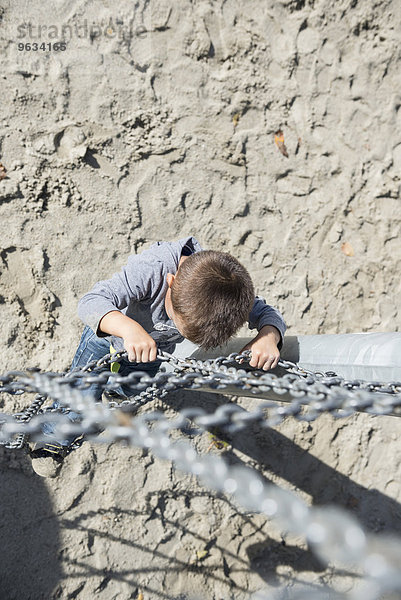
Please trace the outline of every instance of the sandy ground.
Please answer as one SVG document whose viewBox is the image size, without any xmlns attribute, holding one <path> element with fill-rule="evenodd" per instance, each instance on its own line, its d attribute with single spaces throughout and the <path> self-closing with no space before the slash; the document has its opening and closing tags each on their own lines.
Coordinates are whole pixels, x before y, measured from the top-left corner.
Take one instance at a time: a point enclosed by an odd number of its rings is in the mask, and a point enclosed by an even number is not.
<svg viewBox="0 0 401 600">
<path fill-rule="evenodd" d="M 204 247 L 229 251 L 249 269 L 259 293 L 283 312 L 291 334 L 398 331 L 401 263 L 400 226 L 401 113 L 400 40 L 401 7 L 397 0 L 285 0 L 147 1 L 3 1 L 0 9 L 1 77 L 0 159 L 8 174 L 0 183 L 0 302 L 2 371 L 35 365 L 50 371 L 68 369 L 83 328 L 76 314 L 77 301 L 97 280 L 108 278 L 134 253 L 157 241 L 194 235 Z M 228 498 L 211 493 L 189 477 L 136 448 L 87 443 L 67 458 L 60 479 L 45 481 L 34 475 L 26 455 L 1 450 L 0 597 L 6 599 L 175 599 L 243 600 L 255 591 L 301 580 L 314 585 L 325 581 L 346 592 L 356 581 L 346 569 L 341 575 L 319 563 L 301 539 L 285 536 L 262 516 L 239 512 Z M 345 505 L 369 530 L 401 532 L 400 420 L 362 414 L 339 421 L 324 415 L 309 426 L 290 419 L 273 430 L 253 429 L 233 436 L 227 461 L 254 466 L 265 478 L 300 493 L 309 503 Z M 200 405 L 211 411 L 228 398 L 207 394 L 180 392 L 157 405 L 171 415 L 184 406 Z M 18 50 L 18 43 L 53 43 L 62 39 L 63 25 L 67 50 Z M 278 151 L 273 134 L 282 129 L 288 157 Z M 17 410 L 27 399 L 1 399 L 7 410 Z M 207 434 L 193 441 L 200 452 L 208 451 Z M 258 401 L 238 399 L 246 409 Z"/>
</svg>

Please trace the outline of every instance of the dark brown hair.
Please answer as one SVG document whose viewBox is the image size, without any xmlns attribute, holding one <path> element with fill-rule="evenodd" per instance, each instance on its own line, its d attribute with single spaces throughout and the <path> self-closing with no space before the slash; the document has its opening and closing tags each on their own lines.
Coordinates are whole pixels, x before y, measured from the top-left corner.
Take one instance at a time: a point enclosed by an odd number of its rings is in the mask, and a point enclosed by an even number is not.
<svg viewBox="0 0 401 600">
<path fill-rule="evenodd" d="M 254 287 L 250 275 L 240 262 L 228 253 L 210 250 L 204 250 L 190 255 L 180 266 L 171 287 L 171 300 L 173 308 L 183 322 L 183 335 L 188 339 L 206 349 L 222 345 L 243 325 L 248 318 L 255 299 Z"/>
</svg>

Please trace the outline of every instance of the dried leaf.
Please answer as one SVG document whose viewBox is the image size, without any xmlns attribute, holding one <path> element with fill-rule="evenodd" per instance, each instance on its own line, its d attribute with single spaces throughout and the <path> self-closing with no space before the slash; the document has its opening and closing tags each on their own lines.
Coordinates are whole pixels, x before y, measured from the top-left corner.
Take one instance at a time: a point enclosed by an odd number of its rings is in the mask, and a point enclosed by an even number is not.
<svg viewBox="0 0 401 600">
<path fill-rule="evenodd" d="M 197 558 L 198 560 L 202 560 L 206 558 L 208 555 L 209 554 L 207 550 L 199 550 L 196 552 Z"/>
<path fill-rule="evenodd" d="M 142 592 L 139 592 L 137 598 L 137 600 L 144 600 L 144 596 Z"/>
<path fill-rule="evenodd" d="M 350 243 L 346 242 L 345 242 L 341 245 L 341 249 L 344 254 L 351 257 L 354 256 L 354 250 Z"/>
<path fill-rule="evenodd" d="M 217 440 L 213 443 L 215 443 L 216 448 L 220 450 L 226 447 L 228 447 L 229 444 L 226 442 L 222 440 Z"/>
<path fill-rule="evenodd" d="M 7 177 L 6 173 L 8 172 L 2 163 L 0 163 L 0 180 L 1 180 Z"/>
<path fill-rule="evenodd" d="M 282 130 L 278 130 L 275 134 L 274 140 L 279 150 L 284 156 L 288 158 L 288 154 L 284 141 L 284 135 Z"/>
<path fill-rule="evenodd" d="M 235 113 L 232 119 L 234 126 L 235 127 L 237 126 L 240 118 L 240 113 Z"/>
<path fill-rule="evenodd" d="M 219 438 L 215 435 L 211 433 L 209 433 L 209 439 L 212 441 L 206 451 L 207 452 L 208 452 L 214 447 L 218 449 L 219 451 L 225 448 L 229 449 L 230 445 L 229 443 Z"/>
</svg>

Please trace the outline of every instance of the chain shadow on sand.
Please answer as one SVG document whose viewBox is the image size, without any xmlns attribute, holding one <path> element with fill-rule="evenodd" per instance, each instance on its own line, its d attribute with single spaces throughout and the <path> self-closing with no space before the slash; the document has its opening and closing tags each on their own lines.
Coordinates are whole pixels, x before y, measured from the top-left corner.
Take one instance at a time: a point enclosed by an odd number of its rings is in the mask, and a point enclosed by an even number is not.
<svg viewBox="0 0 401 600">
<path fill-rule="evenodd" d="M 135 552 L 139 552 L 149 556 L 149 562 L 146 567 L 138 565 L 128 569 L 115 567 L 105 570 L 75 559 L 68 561 L 68 570 L 74 569 L 74 573 L 67 577 L 85 580 L 90 577 L 100 577 L 99 589 L 105 590 L 110 582 L 121 582 L 129 586 L 133 594 L 137 594 L 140 590 L 156 600 L 184 600 L 192 598 L 191 592 L 183 592 L 178 596 L 156 587 L 152 577 L 162 570 L 165 577 L 173 578 L 184 571 L 190 572 L 225 587 L 227 594 L 242 592 L 246 598 L 251 591 L 247 586 L 238 584 L 238 578 L 252 571 L 271 585 L 278 585 L 281 581 L 276 572 L 276 567 L 283 564 L 295 569 L 310 570 L 321 572 L 326 569 L 309 551 L 265 537 L 262 542 L 251 544 L 243 551 L 244 558 L 232 551 L 225 545 L 219 543 L 217 533 L 207 537 L 192 529 L 179 518 L 169 518 L 163 513 L 166 504 L 184 496 L 189 506 L 193 498 L 205 497 L 210 501 L 212 494 L 208 492 L 196 492 L 189 490 L 184 492 L 170 490 L 163 492 L 154 492 L 150 495 L 157 496 L 157 503 L 153 510 L 120 509 L 115 507 L 82 513 L 73 519 L 61 518 L 60 525 L 61 529 L 85 532 L 92 544 L 96 538 L 112 544 L 117 543 Z M 148 516 L 147 522 L 154 519 L 160 520 L 165 528 L 174 531 L 174 537 L 179 541 L 184 535 L 190 537 L 196 545 L 201 546 L 214 559 L 212 563 L 193 560 L 184 560 L 170 554 L 161 541 L 156 549 L 149 548 L 126 534 L 122 536 L 90 525 L 99 515 L 112 521 L 116 518 L 126 521 L 130 519 L 139 520 L 144 516 Z M 261 533 L 261 524 L 254 521 L 253 515 L 240 514 L 227 498 L 217 493 L 212 496 L 227 505 L 254 534 Z M 270 559 L 266 560 L 265 552 L 268 552 Z"/>
<path fill-rule="evenodd" d="M 232 448 L 242 453 L 251 459 L 251 465 L 268 480 L 270 475 L 278 476 L 311 496 L 313 505 L 336 504 L 350 511 L 359 521 L 364 528 L 373 532 L 390 532 L 401 536 L 401 504 L 377 489 L 368 489 L 319 459 L 280 432 L 272 428 L 265 428 L 254 422 L 235 434 L 228 434 L 221 430 L 221 438 L 229 442 Z M 193 391 L 176 391 L 166 396 L 162 402 L 176 410 L 181 410 L 185 407 L 200 406 L 209 413 L 214 412 L 218 406 L 229 403 L 229 398 L 221 394 Z M 229 464 L 243 464 L 242 460 L 231 451 L 224 454 Z"/>
</svg>

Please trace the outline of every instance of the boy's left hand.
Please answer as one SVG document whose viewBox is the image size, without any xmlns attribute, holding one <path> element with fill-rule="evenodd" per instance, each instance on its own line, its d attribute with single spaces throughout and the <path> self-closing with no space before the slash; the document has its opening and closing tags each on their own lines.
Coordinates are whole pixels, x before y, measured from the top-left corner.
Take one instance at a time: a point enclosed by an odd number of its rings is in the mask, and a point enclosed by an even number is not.
<svg viewBox="0 0 401 600">
<path fill-rule="evenodd" d="M 251 355 L 250 366 L 266 370 L 276 367 L 280 357 L 280 353 L 277 346 L 281 338 L 279 331 L 273 326 L 267 325 L 262 328 L 254 339 L 242 348 L 241 352 L 247 350 L 251 350 Z"/>
</svg>

